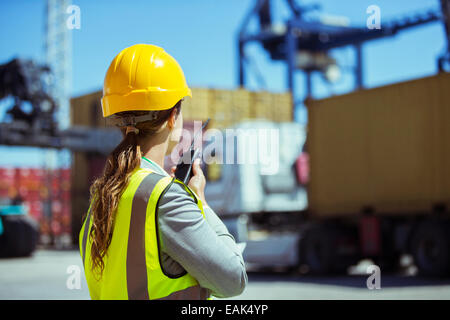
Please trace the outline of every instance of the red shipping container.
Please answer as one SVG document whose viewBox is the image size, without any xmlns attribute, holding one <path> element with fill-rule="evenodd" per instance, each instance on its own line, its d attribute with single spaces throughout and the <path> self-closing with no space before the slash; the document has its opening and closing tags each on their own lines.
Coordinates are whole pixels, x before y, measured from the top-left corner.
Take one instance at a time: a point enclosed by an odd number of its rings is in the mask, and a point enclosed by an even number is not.
<svg viewBox="0 0 450 320">
<path fill-rule="evenodd" d="M 70 204 L 71 196 L 70 192 L 71 186 L 71 172 L 70 168 L 51 170 L 46 170 L 39 168 L 0 168 L 0 197 L 13 198 L 18 195 L 22 197 L 24 203 L 28 210 L 28 214 L 39 221 L 41 232 L 41 242 L 49 243 L 50 235 L 58 236 L 62 234 L 70 234 L 71 230 L 71 209 Z M 51 214 L 51 218 L 47 217 L 44 211 L 45 203 L 51 199 L 51 212 L 46 213 Z"/>
<path fill-rule="evenodd" d="M 15 188 L 16 186 L 15 181 L 1 180 L 0 181 L 0 189 L 5 189 L 7 190 L 11 188 Z"/>
<path fill-rule="evenodd" d="M 70 233 L 71 231 L 71 216 L 69 215 L 63 215 L 61 219 L 61 221 L 63 233 Z"/>
<path fill-rule="evenodd" d="M 61 200 L 65 202 L 70 202 L 71 198 L 71 194 L 70 191 L 65 191 L 61 192 Z"/>
<path fill-rule="evenodd" d="M 40 198 L 43 200 L 45 200 L 49 198 L 49 192 L 48 188 L 44 185 L 43 185 L 40 190 Z"/>
<path fill-rule="evenodd" d="M 39 190 L 27 190 L 27 192 L 24 198 L 25 200 L 30 201 L 37 201 L 41 199 L 41 194 Z"/>
<path fill-rule="evenodd" d="M 51 172 L 51 179 L 49 179 L 53 182 L 59 182 L 61 179 L 60 172 L 55 170 Z"/>
<path fill-rule="evenodd" d="M 0 185 L 6 185 L 7 187 L 12 186 L 15 184 L 15 170 L 10 168 L 0 168 Z"/>
<path fill-rule="evenodd" d="M 51 192 L 51 199 L 54 200 L 61 200 L 61 190 L 56 189 L 52 189 Z"/>
<path fill-rule="evenodd" d="M 31 216 L 38 221 L 42 218 L 43 214 L 43 212 L 40 208 L 33 205 L 32 205 L 29 213 L 30 215 Z"/>
<path fill-rule="evenodd" d="M 62 229 L 61 222 L 57 220 L 52 220 L 51 223 L 51 229 L 52 233 L 54 236 L 58 236 L 62 233 Z"/>
<path fill-rule="evenodd" d="M 70 180 L 63 180 L 61 185 L 61 189 L 64 191 L 69 191 L 70 189 L 70 184 L 71 186 Z"/>
<path fill-rule="evenodd" d="M 14 178 L 15 176 L 15 169 L 13 168 L 0 168 L 0 179 L 10 178 Z"/>
<path fill-rule="evenodd" d="M 32 169 L 24 168 L 18 169 L 18 171 L 19 174 L 15 176 L 19 182 L 25 184 L 34 184 L 32 185 L 38 184 L 42 181 L 42 177 L 35 174 L 32 174 Z"/>
<path fill-rule="evenodd" d="M 43 205 L 42 201 L 31 201 L 30 204 L 32 210 L 38 211 L 42 211 L 43 209 Z"/>
<path fill-rule="evenodd" d="M 30 176 L 30 169 L 26 168 L 18 168 L 17 167 L 16 172 L 18 172 L 20 178 L 26 178 Z"/>
<path fill-rule="evenodd" d="M 43 206 L 41 202 L 39 201 L 33 201 L 32 203 L 31 201 L 30 211 L 30 215 L 37 219 L 39 221 L 43 214 Z"/>
<path fill-rule="evenodd" d="M 58 192 L 61 188 L 61 184 L 59 180 L 53 180 L 51 186 L 52 190 L 58 190 Z"/>
<path fill-rule="evenodd" d="M 14 186 L 13 186 L 8 189 L 8 198 L 12 199 L 16 197 L 18 194 L 18 189 Z"/>
<path fill-rule="evenodd" d="M 25 182 L 24 180 L 24 185 L 30 190 L 35 191 L 39 191 L 39 190 L 42 186 L 42 182 L 39 180 L 26 180 Z"/>
<path fill-rule="evenodd" d="M 63 207 L 62 212 L 62 216 L 64 217 L 68 217 L 70 220 L 71 216 L 71 208 L 70 203 L 64 206 Z"/>
<path fill-rule="evenodd" d="M 18 193 L 20 197 L 25 198 L 26 198 L 26 197 L 28 193 L 28 189 L 26 187 L 20 186 L 18 190 Z"/>
<path fill-rule="evenodd" d="M 8 198 L 9 194 L 9 189 L 5 188 L 1 188 L 3 189 L 0 189 L 0 197 L 3 198 Z"/>
<path fill-rule="evenodd" d="M 61 176 L 63 180 L 65 180 L 70 181 L 71 179 L 71 169 L 69 168 L 64 168 L 66 169 L 61 169 Z"/>
<path fill-rule="evenodd" d="M 41 169 L 34 168 L 30 169 L 30 179 L 41 180 L 43 179 L 44 175 L 44 170 L 42 169 Z"/>
<path fill-rule="evenodd" d="M 70 195 L 67 195 L 67 192 L 65 193 L 60 190 L 57 192 L 53 191 L 51 199 L 53 200 L 51 201 L 59 201 L 61 202 L 68 201 L 64 199 L 69 199 L 70 201 Z"/>
<path fill-rule="evenodd" d="M 47 218 L 43 216 L 39 222 L 40 226 L 40 230 L 41 234 L 45 235 L 49 235 L 50 233 L 50 226 L 48 218 Z"/>
<path fill-rule="evenodd" d="M 5 189 L 9 189 L 7 188 L 11 187 L 15 186 L 15 182 L 14 178 L 12 179 L 7 178 L 4 178 L 0 179 L 0 188 Z"/>
<path fill-rule="evenodd" d="M 18 186 L 27 188 L 29 190 L 38 190 L 42 185 L 42 180 L 37 179 L 33 178 L 30 176 L 26 177 L 20 177 L 16 182 Z"/>
<path fill-rule="evenodd" d="M 53 215 L 58 214 L 60 214 L 62 211 L 62 203 L 60 201 L 56 200 L 54 201 L 52 201 L 52 213 Z"/>
</svg>

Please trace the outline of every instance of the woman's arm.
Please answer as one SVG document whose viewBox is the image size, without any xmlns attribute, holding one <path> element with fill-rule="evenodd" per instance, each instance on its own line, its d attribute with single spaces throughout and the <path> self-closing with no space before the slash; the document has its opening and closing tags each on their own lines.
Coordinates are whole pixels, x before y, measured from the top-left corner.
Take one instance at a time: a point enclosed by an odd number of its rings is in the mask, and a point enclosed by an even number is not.
<svg viewBox="0 0 450 320">
<path fill-rule="evenodd" d="M 161 243 L 159 248 L 178 263 L 191 275 L 196 278 L 201 287 L 209 289 L 214 296 L 221 297 L 232 297 L 242 293 L 247 283 L 247 276 L 242 255 L 233 238 L 223 223 L 217 216 L 212 209 L 208 207 L 204 208 L 205 218 L 196 204 L 180 184 L 174 182 L 169 189 L 162 197 L 159 204 L 158 215 L 159 232 Z"/>
</svg>

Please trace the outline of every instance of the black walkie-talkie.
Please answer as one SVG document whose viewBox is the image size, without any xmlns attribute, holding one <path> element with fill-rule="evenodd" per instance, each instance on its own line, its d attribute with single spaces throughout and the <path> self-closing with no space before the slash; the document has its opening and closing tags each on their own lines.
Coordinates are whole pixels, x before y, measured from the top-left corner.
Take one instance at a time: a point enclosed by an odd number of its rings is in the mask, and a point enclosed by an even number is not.
<svg viewBox="0 0 450 320">
<path fill-rule="evenodd" d="M 175 171 L 175 177 L 180 180 L 187 184 L 192 176 L 193 175 L 192 168 L 195 159 L 199 156 L 200 152 L 198 148 L 194 150 L 194 145 L 195 139 L 199 133 L 201 133 L 208 123 L 210 119 L 208 118 L 206 122 L 203 125 L 200 131 L 196 133 L 193 139 L 190 147 L 187 152 L 182 155 L 178 164 Z M 184 158 L 189 157 L 188 160 Z"/>
</svg>

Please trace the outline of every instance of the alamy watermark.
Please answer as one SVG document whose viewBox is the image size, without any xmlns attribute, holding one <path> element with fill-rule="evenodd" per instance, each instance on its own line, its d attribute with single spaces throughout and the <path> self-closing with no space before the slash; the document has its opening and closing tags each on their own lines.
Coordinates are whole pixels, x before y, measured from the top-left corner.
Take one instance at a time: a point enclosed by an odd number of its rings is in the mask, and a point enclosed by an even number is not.
<svg viewBox="0 0 450 320">
<path fill-rule="evenodd" d="M 178 163 L 180 159 L 180 154 L 189 155 L 188 150 L 194 138 L 194 147 L 199 149 L 203 162 L 207 164 L 242 164 L 259 165 L 260 175 L 273 175 L 278 173 L 280 164 L 280 136 L 279 129 L 275 128 L 246 128 L 226 129 L 223 131 L 216 129 L 209 129 L 203 134 L 195 134 L 201 130 L 201 121 L 194 121 L 194 137 L 189 130 L 181 129 L 181 132 L 175 132 L 173 136 L 182 137 L 181 142 L 174 148 L 169 157 L 173 163 Z M 190 160 L 187 158 L 182 160 L 186 162 Z"/>
<path fill-rule="evenodd" d="M 75 5 L 71 5 L 66 8 L 66 13 L 70 15 L 69 16 L 66 20 L 66 27 L 71 30 L 76 29 L 81 29 L 81 11 L 79 6 Z"/>
<path fill-rule="evenodd" d="M 366 13 L 370 15 L 367 19 L 366 21 L 366 25 L 368 29 L 372 30 L 373 29 L 381 29 L 381 11 L 379 6 L 375 5 L 371 5 L 367 7 L 366 12 Z"/>
<path fill-rule="evenodd" d="M 66 288 L 70 290 L 80 290 L 81 288 L 81 268 L 77 265 L 69 265 L 66 270 L 66 272 L 68 275 L 66 282 Z"/>
<path fill-rule="evenodd" d="M 377 290 L 381 289 L 381 271 L 379 267 L 380 266 L 374 265 L 369 265 L 366 270 L 367 274 L 371 274 L 368 278 L 366 282 L 366 285 L 369 290 L 372 290 L 377 289 Z"/>
</svg>

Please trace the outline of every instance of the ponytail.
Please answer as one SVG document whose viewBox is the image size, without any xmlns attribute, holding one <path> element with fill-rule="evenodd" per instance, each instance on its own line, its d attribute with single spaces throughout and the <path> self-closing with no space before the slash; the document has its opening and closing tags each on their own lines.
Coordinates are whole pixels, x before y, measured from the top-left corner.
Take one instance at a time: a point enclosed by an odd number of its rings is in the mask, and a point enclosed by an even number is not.
<svg viewBox="0 0 450 320">
<path fill-rule="evenodd" d="M 140 167 L 141 157 L 141 151 L 137 139 L 137 134 L 132 131 L 127 133 L 122 141 L 112 152 L 108 157 L 102 176 L 95 180 L 90 189 L 90 195 L 93 200 L 91 207 L 92 226 L 90 233 L 90 237 L 92 241 L 91 253 L 92 267 L 93 271 L 97 269 L 101 275 L 104 268 L 104 257 L 111 242 L 114 219 L 114 212 L 116 211 L 122 193 L 129 181 L 131 174 L 135 168 Z"/>
</svg>

